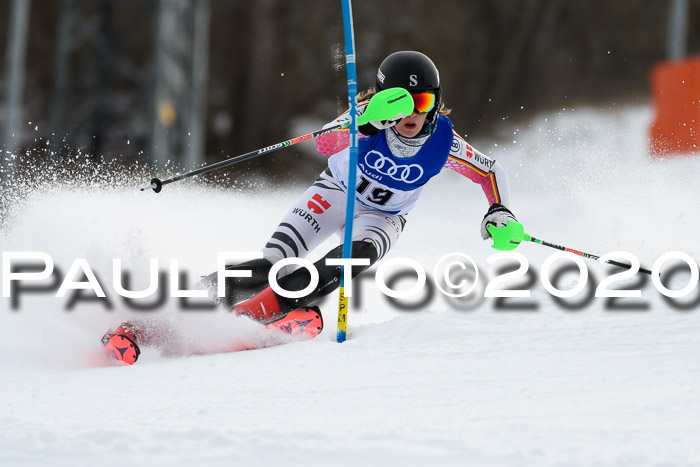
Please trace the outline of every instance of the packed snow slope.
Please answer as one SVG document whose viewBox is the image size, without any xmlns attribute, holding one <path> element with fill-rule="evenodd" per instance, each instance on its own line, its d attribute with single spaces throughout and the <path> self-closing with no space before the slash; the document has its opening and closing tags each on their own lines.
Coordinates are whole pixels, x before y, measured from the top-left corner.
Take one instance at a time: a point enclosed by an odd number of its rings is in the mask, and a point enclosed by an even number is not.
<svg viewBox="0 0 700 467">
<path fill-rule="evenodd" d="M 53 277 L 34 283 L 44 290 L 19 290 L 19 304 L 3 297 L 0 302 L 0 465 L 9 465 L 354 465 L 571 465 L 620 466 L 700 464 L 700 285 L 684 298 L 666 300 L 647 279 L 621 282 L 627 289 L 641 289 L 641 297 L 615 300 L 591 297 L 596 285 L 619 269 L 585 259 L 590 285 L 577 296 L 559 302 L 542 286 L 541 267 L 554 250 L 528 242 L 515 249 L 529 261 L 530 276 L 503 284 L 505 288 L 532 290 L 529 298 L 483 298 L 484 287 L 503 263 L 490 264 L 488 258 L 497 252 L 479 238 L 478 227 L 487 205 L 479 187 L 448 170 L 426 189 L 398 244 L 386 260 L 409 257 L 425 267 L 431 285 L 435 266 L 445 254 L 467 254 L 479 265 L 480 278 L 474 293 L 460 300 L 447 297 L 434 287 L 410 299 L 391 301 L 376 288 L 374 268 L 354 283 L 348 342 L 335 344 L 336 294 L 321 302 L 326 328 L 316 340 L 244 352 L 216 353 L 237 340 L 262 339 L 259 325 L 223 312 L 183 310 L 177 299 L 168 298 L 149 311 L 134 310 L 114 292 L 112 267 L 117 257 L 136 285 L 145 287 L 151 258 L 166 272 L 173 258 L 191 283 L 216 269 L 217 251 L 257 251 L 304 186 L 224 190 L 183 182 L 165 187 L 160 195 L 135 189 L 149 179 L 134 179 L 107 189 L 104 185 L 48 183 L 34 188 L 14 207 L 0 235 L 3 252 L 42 252 L 51 256 L 56 266 Z M 586 110 L 556 112 L 504 130 L 505 138 L 471 143 L 496 157 L 509 173 L 514 212 L 530 235 L 598 255 L 622 249 L 635 255 L 649 269 L 664 252 L 679 251 L 698 261 L 700 158 L 649 159 L 645 134 L 651 114 L 644 106 L 604 111 Z M 128 317 L 162 321 L 177 329 L 186 352 L 212 355 L 169 357 L 149 347 L 132 367 L 98 367 L 103 332 Z M 79 257 L 87 262 L 110 300 L 111 310 L 89 290 L 70 290 L 63 299 L 55 297 L 59 285 Z M 667 287 L 678 291 L 690 282 L 689 267 L 671 270 L 668 262 L 661 273 Z M 554 281 L 562 291 L 574 287 L 579 273 L 567 272 Z M 410 273 L 393 281 L 395 289 L 410 289 L 416 275 Z"/>
</svg>

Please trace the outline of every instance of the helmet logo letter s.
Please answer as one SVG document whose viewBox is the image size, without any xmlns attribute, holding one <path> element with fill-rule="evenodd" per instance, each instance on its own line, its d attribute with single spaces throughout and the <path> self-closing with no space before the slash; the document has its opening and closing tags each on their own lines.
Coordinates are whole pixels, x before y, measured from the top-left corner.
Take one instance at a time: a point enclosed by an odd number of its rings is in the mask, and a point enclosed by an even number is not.
<svg viewBox="0 0 700 467">
<path fill-rule="evenodd" d="M 413 74 L 409 76 L 409 85 L 412 87 L 414 87 L 418 85 L 418 82 L 417 75 Z"/>
</svg>

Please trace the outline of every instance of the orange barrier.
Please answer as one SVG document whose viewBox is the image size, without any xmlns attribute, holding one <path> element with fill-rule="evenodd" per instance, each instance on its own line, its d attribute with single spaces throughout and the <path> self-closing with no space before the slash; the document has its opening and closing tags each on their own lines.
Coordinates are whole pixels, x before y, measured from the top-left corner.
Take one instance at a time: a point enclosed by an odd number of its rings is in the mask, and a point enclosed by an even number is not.
<svg viewBox="0 0 700 467">
<path fill-rule="evenodd" d="M 686 154 L 700 151 L 700 56 L 681 60 L 661 62 L 652 69 L 650 75 L 650 80 L 655 117 L 651 124 L 650 131 L 650 151 L 653 156 L 663 156 L 673 154 Z"/>
</svg>

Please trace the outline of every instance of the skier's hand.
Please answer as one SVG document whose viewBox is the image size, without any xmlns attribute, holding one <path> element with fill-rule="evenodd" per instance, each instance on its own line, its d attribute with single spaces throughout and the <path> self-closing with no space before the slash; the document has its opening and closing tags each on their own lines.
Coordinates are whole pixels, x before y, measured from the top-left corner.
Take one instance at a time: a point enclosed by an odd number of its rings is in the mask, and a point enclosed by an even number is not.
<svg viewBox="0 0 700 467">
<path fill-rule="evenodd" d="M 359 126 L 358 129 L 362 135 L 367 136 L 372 136 L 378 133 L 380 129 L 378 129 L 371 124 L 373 123 L 367 123 Z"/>
<path fill-rule="evenodd" d="M 373 99 L 377 98 L 374 111 L 371 113 L 379 119 L 375 120 L 371 120 L 367 123 L 359 127 L 360 132 L 367 136 L 371 136 L 377 133 L 378 131 L 390 128 L 397 124 L 400 120 L 408 116 L 404 113 L 399 111 L 396 107 L 389 106 L 383 101 L 387 98 L 378 95 L 382 93 L 377 93 L 370 99 L 370 103 L 359 112 L 361 116 L 367 108 L 368 109 L 373 105 Z M 405 94 L 408 91 L 402 90 Z M 378 105 L 378 107 L 381 111 L 376 110 Z"/>
<path fill-rule="evenodd" d="M 371 121 L 370 124 L 378 130 L 388 129 L 394 126 L 401 120 L 407 116 L 401 113 L 391 119 L 378 121 Z"/>
<path fill-rule="evenodd" d="M 399 114 L 398 116 L 390 120 L 374 121 L 359 126 L 358 128 L 361 133 L 366 136 L 372 136 L 376 134 L 381 130 L 390 128 L 397 124 L 401 119 L 405 118 L 405 114 Z"/>
<path fill-rule="evenodd" d="M 498 203 L 494 203 L 489 208 L 481 223 L 481 235 L 484 240 L 486 240 L 492 236 L 487 229 L 487 225 L 493 225 L 496 227 L 503 227 L 510 222 L 517 222 L 517 220 L 508 208 Z"/>
</svg>

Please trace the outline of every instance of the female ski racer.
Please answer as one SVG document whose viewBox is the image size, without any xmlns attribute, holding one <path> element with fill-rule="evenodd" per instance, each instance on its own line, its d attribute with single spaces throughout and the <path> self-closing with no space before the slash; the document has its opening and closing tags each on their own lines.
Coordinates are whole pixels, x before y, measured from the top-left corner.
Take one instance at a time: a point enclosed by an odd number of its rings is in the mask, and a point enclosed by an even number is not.
<svg viewBox="0 0 700 467">
<path fill-rule="evenodd" d="M 455 132 L 442 99 L 438 70 L 429 57 L 417 51 L 401 51 L 389 55 L 378 67 L 376 85 L 379 90 L 400 87 L 409 91 L 414 101 L 414 112 L 408 116 L 399 115 L 394 119 L 369 123 L 360 127 L 357 179 L 348 182 L 349 154 L 349 132 L 346 128 L 320 136 L 316 139 L 318 152 L 329 157 L 328 166 L 288 212 L 263 248 L 261 258 L 225 268 L 251 271 L 251 277 L 226 277 L 225 282 L 225 297 L 217 297 L 217 273 L 204 279 L 213 298 L 236 313 L 293 333 L 314 337 L 323 328 L 319 308 L 308 306 L 338 288 L 340 281 L 340 267 L 326 265 L 326 258 L 341 258 L 342 244 L 313 264 L 319 274 L 318 287 L 303 298 L 289 298 L 276 294 L 268 284 L 268 274 L 273 264 L 284 258 L 305 257 L 333 234 L 342 234 L 345 222 L 345 208 L 348 188 L 355 190 L 355 205 L 352 250 L 352 258 L 368 258 L 371 265 L 386 255 L 402 233 L 407 223 L 407 215 L 416 203 L 424 186 L 446 166 L 481 185 L 490 206 L 481 223 L 481 237 L 488 240 L 487 224 L 501 227 L 516 219 L 509 209 L 509 188 L 505 172 L 495 160 L 477 151 Z M 278 279 L 278 284 L 287 291 L 304 290 L 312 278 L 307 268 L 300 268 Z M 132 340 L 138 353 L 137 342 L 143 343 L 143 333 L 123 325 L 114 332 L 107 332 L 105 339 L 120 333 Z M 372 89 L 359 96 L 358 112 L 360 116 L 376 91 Z M 347 112 L 323 128 L 331 127 L 350 120 Z M 353 266 L 353 277 L 370 266 Z"/>
</svg>

